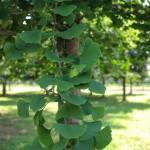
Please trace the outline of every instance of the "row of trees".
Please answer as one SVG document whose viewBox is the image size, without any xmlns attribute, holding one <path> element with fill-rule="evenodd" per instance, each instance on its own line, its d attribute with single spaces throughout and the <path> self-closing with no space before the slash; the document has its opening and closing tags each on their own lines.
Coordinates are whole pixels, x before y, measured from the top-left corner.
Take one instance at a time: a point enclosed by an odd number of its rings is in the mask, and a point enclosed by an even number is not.
<svg viewBox="0 0 150 150">
<path fill-rule="evenodd" d="M 96 74 L 95 78 L 103 78 L 103 81 L 110 77 L 114 77 L 116 80 L 122 78 L 123 87 L 124 91 L 124 96 L 123 100 L 125 100 L 125 90 L 126 76 L 129 76 L 129 74 L 141 74 L 141 80 L 148 76 L 147 67 L 147 62 L 149 55 L 149 39 L 148 34 L 149 16 L 147 15 L 149 11 L 149 3 L 144 1 L 138 2 L 131 2 L 131 5 L 127 2 L 121 2 L 117 1 L 112 3 L 110 2 L 97 2 L 95 5 L 99 3 L 100 5 L 99 9 L 96 10 L 96 15 L 101 17 L 94 18 L 95 12 L 94 13 L 88 8 L 85 9 L 87 19 L 83 19 L 88 25 L 88 29 L 83 33 L 95 39 L 100 45 L 103 56 L 100 58 L 99 63 L 96 67 L 99 73 L 98 77 Z M 22 8 L 23 12 L 21 13 L 15 10 L 12 10 L 10 18 L 10 7 L 9 10 L 1 8 L 1 29 L 0 33 L 1 41 L 1 48 L 3 50 L 3 45 L 5 41 L 9 40 L 18 32 L 22 30 L 30 29 L 35 26 L 34 23 L 38 17 L 31 14 L 30 9 L 26 10 L 28 6 L 25 2 L 23 7 L 23 2 L 19 2 Z M 41 74 L 41 68 L 45 68 L 47 72 L 47 67 L 44 65 L 49 65 L 44 62 L 44 58 L 37 57 L 36 59 L 32 58 L 37 56 L 33 55 L 22 63 L 18 61 L 17 64 L 12 66 L 11 62 L 6 64 L 8 66 L 6 70 L 5 63 L 4 52 L 1 50 L 1 68 L 3 68 L 1 72 L 2 79 L 7 78 L 8 80 L 8 74 L 6 78 L 5 72 L 9 73 L 9 80 L 12 80 L 13 76 L 21 79 L 24 78 L 34 79 Z M 47 21 L 44 15 L 38 25 L 39 27 Z M 6 82 L 3 82 L 3 95 L 5 95 L 6 91 L 4 86 Z M 50 72 L 55 72 L 55 66 L 51 63 L 53 67 Z M 23 70 L 21 72 L 20 68 L 26 70 L 25 74 Z M 103 9 L 100 7 L 103 6 Z M 35 50 L 36 53 L 36 47 Z M 7 81 L 3 80 L 1 81 Z"/>
</svg>

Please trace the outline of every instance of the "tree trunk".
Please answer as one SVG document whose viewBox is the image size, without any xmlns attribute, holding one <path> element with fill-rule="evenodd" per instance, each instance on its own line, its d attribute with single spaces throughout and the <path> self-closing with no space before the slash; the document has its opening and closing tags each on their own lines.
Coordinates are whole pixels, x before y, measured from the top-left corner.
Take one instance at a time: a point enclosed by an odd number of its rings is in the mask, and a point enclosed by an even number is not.
<svg viewBox="0 0 150 150">
<path fill-rule="evenodd" d="M 102 82 L 104 86 L 105 84 L 105 78 L 103 74 L 102 78 Z M 102 96 L 102 98 L 105 98 L 105 92 Z"/>
<path fill-rule="evenodd" d="M 133 87 L 132 79 L 130 79 L 130 95 L 134 94 L 133 93 L 132 87 Z"/>
<path fill-rule="evenodd" d="M 123 91 L 123 102 L 126 101 L 126 77 L 124 76 L 122 81 Z"/>
<path fill-rule="evenodd" d="M 62 57 L 66 57 L 72 54 L 74 55 L 78 55 L 78 50 L 80 42 L 78 37 L 76 38 L 70 39 L 68 40 L 60 38 L 62 37 L 57 37 L 56 42 L 56 47 L 55 47 L 58 54 L 60 58 Z M 64 118 L 63 121 L 65 124 L 79 125 L 80 124 L 80 120 L 73 118 L 69 119 L 71 118 Z M 62 65 L 64 64 L 58 63 L 58 66 L 61 74 L 63 75 L 67 74 L 65 73 L 67 72 L 62 69 Z M 80 95 L 80 90 L 72 89 L 69 91 L 75 95 Z M 60 108 L 63 103 L 63 99 L 62 102 L 59 102 L 58 107 Z M 70 148 L 69 149 L 70 145 L 69 147 L 65 148 L 65 150 L 69 150 Z M 76 19 L 79 19 L 77 18 L 81 16 L 80 15 L 78 16 L 77 14 Z M 61 33 L 61 29 L 57 29 L 60 31 Z M 60 139 L 62 138 L 60 134 L 59 137 L 60 135 Z M 57 20 L 57 15 L 56 17 L 56 22 Z"/>
<path fill-rule="evenodd" d="M 2 96 L 6 96 L 6 80 L 3 76 L 2 79 Z"/>
</svg>

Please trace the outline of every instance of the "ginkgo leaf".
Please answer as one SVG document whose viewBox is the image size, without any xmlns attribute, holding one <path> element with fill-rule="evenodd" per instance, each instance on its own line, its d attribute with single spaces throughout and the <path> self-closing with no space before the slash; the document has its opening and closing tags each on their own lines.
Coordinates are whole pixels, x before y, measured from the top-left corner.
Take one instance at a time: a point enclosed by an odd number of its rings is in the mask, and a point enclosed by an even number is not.
<svg viewBox="0 0 150 150">
<path fill-rule="evenodd" d="M 78 24 L 73 26 L 67 30 L 59 33 L 58 36 L 64 39 L 70 39 L 80 36 L 78 35 L 82 35 L 81 34 L 84 30 L 86 28 L 86 24 L 82 23 L 80 24 Z"/>
<path fill-rule="evenodd" d="M 71 14 L 77 7 L 76 5 L 68 5 L 65 4 L 61 5 L 53 9 L 52 10 L 53 13 L 58 14 L 62 16 L 67 16 Z"/>
</svg>

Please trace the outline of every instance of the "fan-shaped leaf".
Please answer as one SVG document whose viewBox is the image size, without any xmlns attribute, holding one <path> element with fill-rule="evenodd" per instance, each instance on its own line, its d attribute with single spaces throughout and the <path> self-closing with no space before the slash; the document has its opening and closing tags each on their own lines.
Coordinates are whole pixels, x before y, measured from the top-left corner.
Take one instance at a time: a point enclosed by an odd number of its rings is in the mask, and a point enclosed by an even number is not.
<svg viewBox="0 0 150 150">
<path fill-rule="evenodd" d="M 34 116 L 34 123 L 36 126 L 41 125 L 43 125 L 45 122 L 45 120 L 42 115 L 42 111 L 37 111 Z"/>
<path fill-rule="evenodd" d="M 66 91 L 74 87 L 74 84 L 71 83 L 66 81 L 60 80 L 58 78 L 57 83 L 58 88 L 61 92 Z"/>
<path fill-rule="evenodd" d="M 23 58 L 21 57 L 23 56 L 21 51 L 16 48 L 15 44 L 10 42 L 6 42 L 4 46 L 4 50 L 5 52 L 6 58 L 10 60 L 15 60 Z"/>
<path fill-rule="evenodd" d="M 92 110 L 92 116 L 94 120 L 97 120 L 104 117 L 104 107 L 93 107 Z"/>
<path fill-rule="evenodd" d="M 45 55 L 48 61 L 49 60 L 56 62 L 67 62 L 65 63 L 69 62 L 68 63 L 73 61 L 73 59 L 67 58 L 60 58 L 57 56 L 55 56 L 57 55 L 50 50 L 48 48 L 45 52 Z"/>
<path fill-rule="evenodd" d="M 86 125 L 74 125 L 60 124 L 58 123 L 54 125 L 54 128 L 64 137 L 69 139 L 72 138 L 79 138 L 79 136 L 81 136 L 85 131 L 87 127 Z"/>
<path fill-rule="evenodd" d="M 50 85 L 55 85 L 56 83 L 56 79 L 48 75 L 45 75 L 41 77 L 35 80 L 35 81 L 40 87 L 44 89 Z"/>
<path fill-rule="evenodd" d="M 18 113 L 19 116 L 22 117 L 26 118 L 29 117 L 29 103 L 26 102 L 21 99 L 19 99 L 17 103 Z"/>
<path fill-rule="evenodd" d="M 42 147 L 45 148 L 52 144 L 53 142 L 51 138 L 50 131 L 51 130 L 46 129 L 43 125 L 39 125 L 41 126 L 38 126 L 37 131 L 39 139 L 39 141 Z"/>
<path fill-rule="evenodd" d="M 53 13 L 58 14 L 62 16 L 67 16 L 71 14 L 77 7 L 76 5 L 68 5 L 65 4 L 61 5 L 53 9 L 52 8 L 52 12 L 55 12 Z"/>
<path fill-rule="evenodd" d="M 87 128 L 83 135 L 79 138 L 82 140 L 86 140 L 91 138 L 95 136 L 101 129 L 102 125 L 100 121 L 95 121 L 97 122 L 85 122 L 85 123 L 87 126 Z"/>
<path fill-rule="evenodd" d="M 64 139 L 60 139 L 62 140 L 60 141 L 53 146 L 52 149 L 53 150 L 62 150 L 66 147 L 68 143 L 68 139 L 62 138 Z"/>
<path fill-rule="evenodd" d="M 95 150 L 95 143 L 93 138 L 91 139 L 90 139 L 82 141 L 78 141 L 76 145 L 74 146 L 72 150 Z"/>
<path fill-rule="evenodd" d="M 59 110 L 58 111 L 56 115 L 56 120 L 58 120 L 62 118 L 64 118 L 73 119 L 71 118 L 82 120 L 83 118 L 83 114 L 80 108 L 77 106 L 69 104 L 63 104 Z"/>
<path fill-rule="evenodd" d="M 109 126 L 108 126 L 104 128 L 95 136 L 96 140 L 96 146 L 97 150 L 101 150 L 105 148 L 111 141 L 112 139 L 111 134 L 111 130 Z"/>
<path fill-rule="evenodd" d="M 60 96 L 65 100 L 72 104 L 79 106 L 85 103 L 86 103 L 86 99 L 80 96 L 75 95 L 67 93 L 68 92 L 63 92 L 65 93 L 60 93 Z"/>
<path fill-rule="evenodd" d="M 73 69 L 71 70 L 69 74 L 70 78 L 71 78 L 78 75 L 81 71 L 82 73 L 82 70 L 87 66 L 83 64 L 84 65 L 73 65 Z"/>
<path fill-rule="evenodd" d="M 86 66 L 86 71 L 90 69 L 98 60 L 100 56 L 100 48 L 98 44 L 91 39 L 89 38 L 87 38 L 85 42 L 84 49 L 83 53 L 80 55 L 80 64 L 85 64 Z"/>
<path fill-rule="evenodd" d="M 93 79 L 90 83 L 89 90 L 92 92 L 99 94 L 104 94 L 106 89 L 106 88 L 103 84 L 98 82 L 94 80 Z"/>
<path fill-rule="evenodd" d="M 22 40 L 26 43 L 40 43 L 42 38 L 42 36 L 41 31 L 37 30 L 33 30 L 35 31 L 26 31 L 19 34 L 21 40 Z"/>
<path fill-rule="evenodd" d="M 89 72 L 86 72 L 80 75 L 74 77 L 70 79 L 70 83 L 71 82 L 76 85 L 88 83 L 91 81 L 92 75 L 91 71 L 87 71 Z"/>
<path fill-rule="evenodd" d="M 32 0 L 33 2 L 34 7 L 35 11 L 39 12 L 40 13 L 45 9 L 46 5 L 46 1 L 44 0 Z"/>
<path fill-rule="evenodd" d="M 30 104 L 30 108 L 34 111 L 39 111 L 40 110 L 46 105 L 47 101 L 48 100 L 44 99 L 44 96 L 40 95 L 34 95 L 32 98 L 32 100 Z"/>
<path fill-rule="evenodd" d="M 64 39 L 71 39 L 79 36 L 83 31 L 86 27 L 86 25 L 82 23 L 80 24 L 78 24 L 73 26 L 67 30 L 58 34 L 58 36 Z"/>
</svg>

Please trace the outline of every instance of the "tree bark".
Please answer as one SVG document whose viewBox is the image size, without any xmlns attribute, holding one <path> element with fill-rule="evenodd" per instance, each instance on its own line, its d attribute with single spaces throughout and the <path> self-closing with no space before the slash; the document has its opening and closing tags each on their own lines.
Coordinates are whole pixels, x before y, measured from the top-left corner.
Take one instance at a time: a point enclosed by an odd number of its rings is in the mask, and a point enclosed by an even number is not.
<svg viewBox="0 0 150 150">
<path fill-rule="evenodd" d="M 132 89 L 133 86 L 132 79 L 130 79 L 130 95 L 134 94 L 133 93 L 133 87 Z"/>
<path fill-rule="evenodd" d="M 6 80 L 3 76 L 2 79 L 2 96 L 6 96 Z"/>
<path fill-rule="evenodd" d="M 123 91 L 123 99 L 122 100 L 123 102 L 126 101 L 126 78 L 125 75 L 122 79 L 122 83 Z"/>
<path fill-rule="evenodd" d="M 105 84 L 105 78 L 103 74 L 102 78 L 102 82 L 104 86 Z M 102 96 L 102 98 L 105 98 L 105 92 Z"/>
<path fill-rule="evenodd" d="M 57 41 L 57 48 L 60 53 L 61 53 L 60 57 L 64 57 L 64 56 L 66 57 L 71 54 L 76 55 L 78 55 L 79 42 L 79 38 L 74 38 L 69 40 L 65 40 L 61 38 L 58 38 Z M 66 124 L 67 123 L 77 125 L 79 125 L 80 121 L 76 119 L 72 118 L 73 119 L 69 119 L 65 118 L 64 120 Z M 70 92 L 75 95 L 80 95 L 80 90 L 72 89 L 71 88 Z M 66 72 L 62 71 L 63 74 L 66 74 L 64 73 Z M 61 105 L 60 103 L 59 108 Z"/>
</svg>

